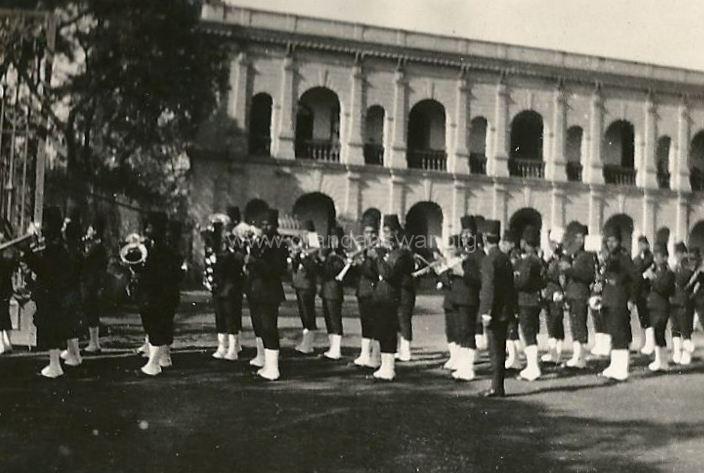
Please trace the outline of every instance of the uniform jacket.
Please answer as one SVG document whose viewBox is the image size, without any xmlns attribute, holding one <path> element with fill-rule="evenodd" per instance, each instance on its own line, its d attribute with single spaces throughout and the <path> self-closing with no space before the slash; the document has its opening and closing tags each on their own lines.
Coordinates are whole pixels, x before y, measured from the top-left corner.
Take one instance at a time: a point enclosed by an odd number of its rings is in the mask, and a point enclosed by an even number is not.
<svg viewBox="0 0 704 473">
<path fill-rule="evenodd" d="M 103 290 L 106 284 L 108 260 L 108 255 L 105 246 L 100 240 L 90 245 L 83 262 L 83 287 L 87 294 L 96 294 Z"/>
<path fill-rule="evenodd" d="M 452 310 L 454 307 L 452 293 L 452 273 L 450 270 L 446 270 L 446 271 L 438 275 L 437 280 L 442 285 L 443 297 L 443 309 L 448 310 Z"/>
<path fill-rule="evenodd" d="M 691 302 L 689 292 L 686 287 L 693 274 L 693 270 L 689 266 L 686 260 L 675 268 L 674 272 L 675 276 L 675 290 L 671 300 L 672 306 L 679 307 L 685 307 Z"/>
<path fill-rule="evenodd" d="M 12 276 L 18 266 L 17 260 L 7 255 L 0 255 L 0 300 L 7 300 L 11 298 L 14 292 L 13 289 Z"/>
<path fill-rule="evenodd" d="M 485 255 L 483 251 L 478 249 L 468 254 L 468 255 L 462 263 L 463 276 L 451 275 L 451 301 L 454 305 L 478 307 L 481 284 L 481 266 Z"/>
<path fill-rule="evenodd" d="M 517 293 L 515 288 L 513 268 L 509 257 L 498 249 L 498 247 L 494 247 L 489 250 L 488 255 L 483 259 L 481 269 L 481 284 L 479 313 L 492 315 L 492 320 L 501 321 L 507 321 L 514 318 L 517 311 Z"/>
<path fill-rule="evenodd" d="M 567 278 L 567 282 L 565 294 L 566 298 L 574 300 L 588 300 L 590 296 L 590 286 L 593 282 L 595 277 L 595 258 L 593 254 L 587 252 L 580 248 L 573 256 L 572 265 L 564 272 Z"/>
<path fill-rule="evenodd" d="M 244 256 L 243 252 L 236 247 L 233 249 L 221 248 L 216 254 L 216 261 L 214 267 L 214 276 L 213 295 L 217 297 L 226 298 L 235 296 L 242 293 L 243 287 L 243 278 Z"/>
<path fill-rule="evenodd" d="M 554 254 L 546 264 L 545 262 L 545 294 L 547 302 L 552 302 L 555 293 L 563 293 L 563 288 L 561 282 L 561 271 L 559 265 L 560 261 L 560 257 Z"/>
<path fill-rule="evenodd" d="M 333 251 L 328 250 L 325 261 L 319 263 L 319 269 L 321 280 L 321 286 L 320 295 L 323 299 L 330 300 L 336 300 L 341 301 L 343 298 L 343 283 L 334 279 L 344 267 L 346 262 L 343 250 Z"/>
<path fill-rule="evenodd" d="M 291 264 L 292 266 L 292 286 L 297 292 L 312 293 L 316 293 L 317 284 L 318 266 L 313 256 L 299 253 L 293 256 Z"/>
<path fill-rule="evenodd" d="M 520 258 L 515 267 L 515 286 L 518 293 L 518 305 L 522 307 L 536 307 L 541 305 L 541 290 L 545 287 L 544 266 L 542 260 L 533 254 Z"/>
<path fill-rule="evenodd" d="M 247 285 L 247 296 L 252 301 L 278 304 L 285 299 L 282 280 L 287 268 L 287 250 L 281 242 L 280 237 L 277 233 L 274 237 L 261 239 L 257 242 L 253 242 L 246 269 L 248 274 Z"/>
<path fill-rule="evenodd" d="M 66 304 L 65 296 L 70 286 L 70 282 L 66 275 L 66 269 L 71 267 L 71 258 L 61 239 L 47 241 L 43 251 L 36 253 L 28 253 L 25 257 L 28 266 L 36 275 L 36 280 L 32 286 L 32 295 L 37 307 L 37 312 L 35 318 L 35 323 L 38 327 L 43 324 L 47 324 L 52 320 L 60 323 L 64 317 Z"/>
<path fill-rule="evenodd" d="M 373 297 L 375 286 L 378 281 L 378 275 L 375 263 L 371 258 L 367 256 L 367 250 L 365 250 L 361 264 L 358 265 L 357 270 L 358 278 L 357 283 L 356 296 L 361 299 Z"/>
<path fill-rule="evenodd" d="M 639 253 L 633 260 L 633 262 L 636 272 L 642 276 L 645 271 L 653 265 L 653 254 L 649 250 L 643 253 Z M 636 285 L 635 289 L 637 297 L 644 299 L 648 297 L 650 290 L 649 291 L 650 281 L 641 277 L 636 279 Z"/>
<path fill-rule="evenodd" d="M 647 298 L 647 306 L 649 310 L 660 312 L 669 313 L 670 309 L 670 298 L 674 294 L 675 286 L 675 275 L 666 264 L 655 269 L 655 278 L 650 281 L 649 288 L 649 292 Z"/>
<path fill-rule="evenodd" d="M 397 303 L 401 302 L 402 288 L 407 278 L 411 276 L 414 266 L 413 257 L 409 250 L 402 248 L 396 248 L 392 250 L 381 248 L 376 250 L 378 256 L 374 262 L 378 280 L 374 289 L 374 299 L 379 301 Z"/>
<path fill-rule="evenodd" d="M 146 260 L 140 268 L 135 268 L 138 274 L 137 287 L 137 299 L 141 309 L 152 309 L 175 308 L 178 303 L 179 293 L 179 288 L 182 276 L 181 266 L 182 258 L 177 252 L 164 242 L 155 242 L 148 249 L 148 255 Z"/>
<path fill-rule="evenodd" d="M 642 274 L 636 271 L 631 259 L 626 250 L 620 247 L 615 250 L 610 252 L 604 263 L 605 267 L 604 284 L 602 296 L 602 304 L 606 307 L 621 308 L 626 307 L 629 299 L 633 299 L 636 295 L 637 283 L 637 279 L 642 278 Z"/>
</svg>

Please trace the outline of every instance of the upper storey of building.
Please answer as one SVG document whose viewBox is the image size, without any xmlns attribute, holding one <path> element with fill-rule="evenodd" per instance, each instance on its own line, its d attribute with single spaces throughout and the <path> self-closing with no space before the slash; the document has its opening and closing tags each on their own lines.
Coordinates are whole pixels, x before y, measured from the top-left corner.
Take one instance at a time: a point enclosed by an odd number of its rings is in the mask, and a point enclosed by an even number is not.
<svg viewBox="0 0 704 473">
<path fill-rule="evenodd" d="M 244 139 L 241 146 L 228 150 L 228 156 L 271 157 L 280 160 L 320 161 L 347 166 L 377 166 L 380 171 L 446 173 L 464 178 L 503 180 L 523 179 L 619 185 L 645 189 L 669 189 L 679 192 L 704 189 L 704 72 L 693 71 L 584 55 L 450 37 L 209 3 L 202 7 L 203 30 L 231 41 L 233 51 L 227 113 Z"/>
</svg>

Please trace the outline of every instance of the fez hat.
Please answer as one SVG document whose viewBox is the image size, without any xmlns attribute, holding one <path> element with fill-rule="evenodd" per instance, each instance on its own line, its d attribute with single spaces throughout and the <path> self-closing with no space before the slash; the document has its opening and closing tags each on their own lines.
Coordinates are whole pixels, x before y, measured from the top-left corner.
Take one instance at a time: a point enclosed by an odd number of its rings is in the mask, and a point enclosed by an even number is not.
<svg viewBox="0 0 704 473">
<path fill-rule="evenodd" d="M 309 232 L 315 232 L 315 228 L 314 224 L 312 220 L 308 219 L 303 222 L 303 229 Z"/>
<path fill-rule="evenodd" d="M 644 235 L 640 235 L 638 238 L 638 242 L 641 243 L 649 244 L 649 242 L 648 238 Z"/>
<path fill-rule="evenodd" d="M 497 220 L 486 220 L 485 225 L 485 229 L 484 233 L 489 237 L 493 237 L 498 238 L 501 233 L 501 222 Z"/>
<path fill-rule="evenodd" d="M 612 237 L 616 238 L 619 242 L 623 239 L 622 238 L 620 230 L 617 226 L 609 226 L 604 229 L 604 234 L 606 238 Z"/>
<path fill-rule="evenodd" d="M 344 230 L 341 226 L 337 225 L 336 225 L 333 230 L 333 233 L 337 238 L 342 239 L 344 236 L 345 235 Z"/>
<path fill-rule="evenodd" d="M 470 215 L 463 215 L 460 220 L 462 230 L 468 230 L 473 233 L 477 233 L 477 225 L 475 217 Z"/>
<path fill-rule="evenodd" d="M 372 214 L 365 214 L 362 220 L 362 228 L 371 227 L 375 229 L 376 230 L 378 230 L 379 226 L 379 217 Z"/>
<path fill-rule="evenodd" d="M 573 226 L 575 227 L 574 233 L 577 234 L 588 235 L 589 233 L 588 226 L 580 223 L 581 222 L 577 222 L 577 225 Z"/>
<path fill-rule="evenodd" d="M 56 234 L 60 232 L 63 225 L 63 220 L 60 208 L 57 206 L 49 206 L 44 209 L 43 216 L 43 221 L 42 225 L 44 230 L 43 232 Z"/>
<path fill-rule="evenodd" d="M 675 245 L 674 249 L 676 253 L 687 253 L 687 248 L 684 242 L 680 241 Z"/>
<path fill-rule="evenodd" d="M 274 227 L 278 227 L 278 223 L 279 213 L 278 209 L 270 208 L 261 214 L 261 220 L 262 224 L 265 221 Z"/>
<path fill-rule="evenodd" d="M 666 256 L 669 256 L 669 251 L 668 253 L 667 245 L 663 243 L 657 243 L 654 245 L 653 252 L 659 254 Z"/>
<path fill-rule="evenodd" d="M 527 225 L 524 229 L 522 235 L 522 239 L 529 245 L 535 247 L 540 245 L 540 233 L 537 227 L 531 225 Z"/>
<path fill-rule="evenodd" d="M 226 210 L 226 213 L 230 219 L 232 225 L 235 225 L 241 221 L 241 213 L 239 207 L 235 206 L 228 206 Z"/>
<path fill-rule="evenodd" d="M 395 214 L 384 215 L 383 227 L 388 227 L 395 231 L 399 231 L 401 230 L 401 226 L 397 215 Z"/>
<path fill-rule="evenodd" d="M 561 243 L 564 238 L 565 233 L 565 229 L 561 227 L 553 227 L 549 232 L 549 240 L 554 242 Z"/>
<path fill-rule="evenodd" d="M 514 243 L 516 242 L 515 233 L 510 229 L 505 229 L 502 235 L 502 240 L 507 241 L 513 242 Z"/>
</svg>

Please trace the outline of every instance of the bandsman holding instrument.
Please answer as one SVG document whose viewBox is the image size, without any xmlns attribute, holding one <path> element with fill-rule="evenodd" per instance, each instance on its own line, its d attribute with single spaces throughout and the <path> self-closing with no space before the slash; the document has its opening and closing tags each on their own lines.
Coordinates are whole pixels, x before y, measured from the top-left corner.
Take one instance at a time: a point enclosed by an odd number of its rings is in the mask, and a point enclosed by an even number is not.
<svg viewBox="0 0 704 473">
<path fill-rule="evenodd" d="M 518 326 L 518 320 L 514 318 L 508 321 L 507 336 L 506 344 L 507 354 L 505 362 L 505 368 L 510 369 L 517 370 L 522 367 L 518 358 L 521 347 Z M 514 268 L 514 273 L 517 264 L 520 259 L 521 253 L 520 248 L 516 246 L 516 236 L 512 230 L 508 229 L 504 231 L 503 236 L 499 244 L 499 249 L 507 255 Z"/>
<path fill-rule="evenodd" d="M 675 257 L 676 263 L 674 271 L 675 275 L 675 290 L 672 300 L 672 359 L 675 364 L 687 365 L 691 364 L 691 356 L 694 350 L 694 346 L 691 339 L 693 328 L 694 309 L 688 285 L 694 274 L 694 270 L 688 258 L 688 251 L 684 242 L 678 242 L 675 246 Z"/>
<path fill-rule="evenodd" d="M 329 342 L 329 349 L 322 355 L 326 358 L 336 360 L 341 359 L 341 342 L 343 333 L 342 320 L 343 285 L 341 280 L 337 277 L 345 266 L 346 258 L 343 245 L 344 231 L 337 225 L 329 239 L 329 244 L 319 252 L 319 270 L 321 282 L 320 296 L 323 302 L 323 311 Z"/>
<path fill-rule="evenodd" d="M 412 318 L 416 300 L 415 278 L 409 273 L 401 276 L 401 289 L 397 315 L 399 319 L 398 344 L 397 348 L 396 359 L 402 362 L 407 362 L 411 360 L 411 344 L 413 339 Z M 413 255 L 408 240 L 402 239 L 401 245 L 403 250 L 408 254 Z"/>
<path fill-rule="evenodd" d="M 452 281 L 452 271 L 448 270 L 438 274 L 437 288 L 443 292 L 443 307 L 445 318 L 445 329 L 446 339 L 448 344 L 449 358 L 443 366 L 443 369 L 449 370 L 454 372 L 457 368 L 458 360 L 460 358 L 459 351 L 459 347 L 455 323 L 456 317 L 454 311 Z M 459 253 L 459 235 L 452 235 L 449 240 L 445 253 L 450 258 L 456 257 Z"/>
<path fill-rule="evenodd" d="M 292 247 L 291 263 L 292 273 L 292 285 L 296 293 L 298 309 L 302 324 L 302 338 L 300 343 L 294 349 L 303 354 L 310 354 L 314 352 L 313 344 L 317 327 L 315 308 L 315 299 L 317 287 L 318 267 L 314 254 L 306 250 L 305 246 L 302 241 L 298 247 Z M 303 224 L 308 240 L 311 235 L 317 239 L 313 222 L 309 220 Z"/>
<path fill-rule="evenodd" d="M 66 302 L 66 319 L 69 329 L 66 342 L 67 348 L 61 353 L 61 357 L 67 366 L 79 366 L 82 362 L 79 346 L 79 337 L 81 332 L 84 316 L 84 302 L 82 289 L 85 254 L 84 244 L 82 238 L 83 234 L 80 217 L 76 212 L 71 218 L 66 220 L 64 226 L 64 243 L 69 255 L 69 264 L 63 270 L 67 285 L 66 293 L 64 295 Z"/>
<path fill-rule="evenodd" d="M 638 237 L 638 255 L 632 260 L 636 270 L 642 277 L 636 279 L 636 298 L 635 302 L 638 314 L 639 321 L 644 335 L 644 343 L 641 349 L 641 353 L 647 355 L 651 355 L 655 348 L 654 330 L 650 322 L 648 310 L 647 299 L 650 292 L 650 280 L 642 276 L 653 265 L 653 254 L 650 250 L 650 244 L 645 234 Z"/>
<path fill-rule="evenodd" d="M 649 312 L 651 326 L 654 332 L 655 353 L 655 360 L 647 367 L 652 371 L 667 371 L 669 366 L 666 344 L 665 333 L 671 309 L 670 300 L 675 290 L 675 275 L 670 269 L 667 261 L 669 256 L 666 244 L 656 242 L 653 253 L 654 261 L 652 265 L 642 273 L 643 277 L 649 281 L 649 292 L 647 298 L 647 304 Z"/>
<path fill-rule="evenodd" d="M 545 288 L 544 266 L 536 251 L 540 245 L 540 233 L 536 227 L 530 225 L 525 227 L 521 240 L 523 245 L 523 254 L 515 266 L 515 284 L 518 296 L 519 322 L 525 341 L 526 368 L 520 372 L 519 377 L 532 382 L 541 376 L 541 372 L 538 357 L 537 335 L 540 327 L 540 313 L 542 309 L 541 291 Z"/>
<path fill-rule="evenodd" d="M 105 220 L 98 215 L 89 226 L 84 237 L 84 249 L 85 253 L 83 277 L 84 303 L 89 335 L 89 344 L 84 350 L 88 353 L 99 353 L 101 349 L 99 335 L 100 316 L 105 307 L 104 295 L 107 278 L 108 254 L 103 240 L 105 228 Z"/>
<path fill-rule="evenodd" d="M 582 369 L 586 367 L 585 352 L 588 341 L 587 321 L 588 309 L 588 302 L 590 295 L 590 286 L 594 280 L 595 274 L 594 257 L 584 249 L 585 237 L 588 233 L 588 229 L 585 225 L 581 225 L 574 234 L 574 244 L 576 249 L 572 256 L 572 262 L 562 261 L 560 267 L 567 280 L 565 295 L 570 310 L 570 325 L 573 342 L 573 351 L 571 359 L 566 362 L 566 367 Z"/>
<path fill-rule="evenodd" d="M 374 325 L 375 312 L 374 307 L 374 295 L 375 287 L 378 281 L 378 275 L 374 261 L 369 254 L 372 249 L 378 246 L 379 220 L 370 215 L 362 221 L 364 245 L 359 254 L 357 268 L 358 277 L 356 293 L 360 315 L 361 329 L 361 342 L 360 355 L 354 361 L 354 365 L 378 369 L 381 363 L 379 343 L 375 336 Z M 350 260 L 347 264 L 353 264 Z"/>
<path fill-rule="evenodd" d="M 548 334 L 548 352 L 541 357 L 541 361 L 559 364 L 561 356 L 565 334 L 564 329 L 564 294 L 566 279 L 560 268 L 560 261 L 566 258 L 562 244 L 564 236 L 564 229 L 560 227 L 554 227 L 549 232 L 548 238 L 550 249 L 546 263 L 546 287 L 544 291 L 546 311 L 546 323 Z"/>
</svg>

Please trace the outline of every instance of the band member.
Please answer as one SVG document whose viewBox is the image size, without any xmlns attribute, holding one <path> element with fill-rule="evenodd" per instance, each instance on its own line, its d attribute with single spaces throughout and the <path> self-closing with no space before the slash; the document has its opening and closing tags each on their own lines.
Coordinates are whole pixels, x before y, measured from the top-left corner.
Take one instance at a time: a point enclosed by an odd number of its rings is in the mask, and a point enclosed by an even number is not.
<svg viewBox="0 0 704 473">
<path fill-rule="evenodd" d="M 412 317 L 416 299 L 415 286 L 415 280 L 410 273 L 402 275 L 400 298 L 397 312 L 399 320 L 398 341 L 396 359 L 402 362 L 407 362 L 411 360 L 411 343 L 413 338 L 412 323 Z M 399 242 L 404 250 L 409 254 L 412 254 L 407 240 L 403 239 Z"/>
<path fill-rule="evenodd" d="M 15 251 L 9 249 L 0 254 L 0 354 L 11 352 L 13 349 L 9 334 L 12 329 L 10 313 L 10 303 L 14 292 L 13 281 L 13 275 L 18 267 L 18 259 Z M 12 232 L 11 226 L 7 220 L 3 219 L 0 222 L 0 243 L 5 242 L 11 238 Z"/>
<path fill-rule="evenodd" d="M 475 378 L 474 366 L 476 351 L 475 327 L 478 316 L 479 302 L 479 295 L 481 284 L 481 267 L 484 256 L 482 249 L 477 243 L 477 227 L 475 218 L 466 214 L 460 221 L 462 230 L 459 236 L 459 252 L 462 258 L 461 263 L 450 269 L 451 273 L 451 296 L 452 308 L 451 315 L 453 319 L 454 339 L 456 346 L 456 359 L 453 376 L 457 380 L 469 381 Z"/>
<path fill-rule="evenodd" d="M 138 276 L 136 291 L 138 304 L 144 328 L 149 340 L 149 358 L 147 362 L 141 369 L 144 374 L 155 376 L 162 372 L 162 368 L 170 365 L 169 347 L 173 342 L 173 321 L 178 300 L 178 291 L 181 278 L 181 259 L 175 250 L 167 243 L 167 216 L 161 212 L 151 212 L 148 216 L 145 227 L 145 234 L 148 250 L 147 257 L 143 265 L 137 268 Z"/>
<path fill-rule="evenodd" d="M 693 315 L 694 309 L 687 286 L 694 272 L 688 259 L 687 246 L 682 242 L 675 244 L 675 257 L 676 263 L 674 271 L 675 275 L 675 291 L 672 300 L 672 358 L 674 363 L 688 366 L 691 362 L 691 355 L 694 350 L 691 338 L 693 327 Z"/>
<path fill-rule="evenodd" d="M 595 272 L 595 266 L 593 256 L 584 250 L 585 237 L 588 233 L 588 228 L 583 225 L 574 233 L 574 243 L 576 250 L 572 257 L 572 262 L 562 261 L 559 266 L 566 277 L 567 283 L 565 294 L 570 309 L 570 325 L 573 341 L 573 353 L 571 359 L 566 362 L 567 367 L 582 369 L 586 367 L 584 350 L 588 341 L 587 323 L 588 305 L 588 300 L 590 296 L 590 286 L 594 280 Z"/>
<path fill-rule="evenodd" d="M 89 332 L 89 344 L 84 350 L 88 353 L 99 353 L 101 349 L 99 338 L 100 315 L 104 307 L 103 299 L 107 277 L 108 255 L 103 239 L 105 227 L 105 221 L 100 217 L 96 217 L 86 231 L 84 246 L 85 253 L 83 273 L 84 308 Z"/>
<path fill-rule="evenodd" d="M 292 256 L 291 260 L 292 272 L 292 285 L 296 293 L 299 314 L 303 327 L 301 343 L 296 346 L 295 350 L 304 354 L 310 354 L 314 352 L 313 343 L 317 326 L 315 308 L 315 299 L 317 284 L 318 265 L 316 263 L 314 255 L 303 251 L 296 251 Z M 309 234 L 315 232 L 314 223 L 309 220 L 304 223 L 304 228 Z"/>
<path fill-rule="evenodd" d="M 79 366 L 82 362 L 79 345 L 79 340 L 84 316 L 83 311 L 84 306 L 82 289 L 83 277 L 82 273 L 85 259 L 84 248 L 82 238 L 83 234 L 79 215 L 73 215 L 71 219 L 67 219 L 64 226 L 64 243 L 69 256 L 69 264 L 63 270 L 67 286 L 64 296 L 65 300 L 65 313 L 68 330 L 66 343 L 67 349 L 61 353 L 61 357 L 68 366 Z"/>
<path fill-rule="evenodd" d="M 361 263 L 357 266 L 358 278 L 356 293 L 358 303 L 362 333 L 360 355 L 354 361 L 354 365 L 377 369 L 380 365 L 380 346 L 374 335 L 374 291 L 378 278 L 374 261 L 369 254 L 371 249 L 378 245 L 379 220 L 370 215 L 362 221 L 364 242 L 364 250 L 361 256 Z"/>
<path fill-rule="evenodd" d="M 544 292 L 546 309 L 546 323 L 548 334 L 548 352 L 541 357 L 542 362 L 559 363 L 564 339 L 564 292 L 566 280 L 560 269 L 560 261 L 567 258 L 563 250 L 562 243 L 564 235 L 564 228 L 556 227 L 550 230 L 548 238 L 550 250 L 548 259 L 546 263 L 546 287 Z"/>
<path fill-rule="evenodd" d="M 319 252 L 321 284 L 320 294 L 323 301 L 323 311 L 329 342 L 329 349 L 322 355 L 326 358 L 336 360 L 341 358 L 341 341 L 343 332 L 342 319 L 343 285 L 336 277 L 344 267 L 346 259 L 345 251 L 342 245 L 342 240 L 344 236 L 344 230 L 338 226 L 330 237 L 330 244 Z"/>
<path fill-rule="evenodd" d="M 611 339 L 608 333 L 604 311 L 602 307 L 590 305 L 588 311 L 592 319 L 594 327 L 594 343 L 590 352 L 592 356 L 599 357 L 604 357 L 609 356 L 611 349 Z M 603 292 L 605 273 L 605 263 L 608 257 L 609 252 L 604 240 L 599 236 L 594 239 L 595 276 L 594 284 L 592 284 L 590 301 L 598 301 L 601 297 Z"/>
<path fill-rule="evenodd" d="M 368 255 L 374 262 L 375 271 L 378 275 L 378 281 L 375 286 L 374 293 L 374 336 L 380 345 L 381 353 L 381 367 L 373 373 L 375 378 L 389 381 L 395 378 L 395 354 L 397 346 L 397 334 L 399 322 L 398 315 L 398 306 L 401 301 L 401 292 L 404 278 L 411 274 L 414 264 L 412 254 L 400 245 L 399 238 L 401 227 L 397 215 L 385 215 L 382 230 L 382 243 L 380 247 L 370 249 Z"/>
<path fill-rule="evenodd" d="M 704 273 L 703 262 L 701 252 L 698 247 L 692 247 L 689 252 L 690 259 L 693 268 L 696 268 L 693 276 L 694 280 L 690 279 L 691 296 L 695 311 L 695 321 L 694 325 L 696 328 L 698 318 L 700 324 L 704 316 L 704 289 Z"/>
<path fill-rule="evenodd" d="M 218 348 L 212 356 L 217 359 L 223 359 L 231 361 L 237 360 L 240 346 L 238 338 L 241 330 L 241 324 L 244 254 L 242 247 L 231 232 L 231 228 L 238 223 L 231 220 L 228 228 L 221 222 L 217 222 L 214 226 L 214 240 L 215 262 L 213 270 L 213 284 L 212 291 L 215 308 L 216 327 L 218 340 Z M 236 216 L 236 212 L 230 209 L 231 218 Z"/>
<path fill-rule="evenodd" d="M 507 352 L 507 356 L 505 362 L 505 368 L 517 370 L 522 368 L 518 357 L 521 347 L 518 328 L 518 321 L 514 318 L 508 321 L 507 338 L 506 344 Z M 516 237 L 510 229 L 503 232 L 503 237 L 499 244 L 499 249 L 508 256 L 515 270 L 516 265 L 520 259 L 521 253 L 520 249 L 516 247 Z"/>
<path fill-rule="evenodd" d="M 668 367 L 668 361 L 665 334 L 667 324 L 671 309 L 670 300 L 675 290 L 675 275 L 670 269 L 667 262 L 669 256 L 666 244 L 656 243 L 653 250 L 654 263 L 641 274 L 649 281 L 649 292 L 647 300 L 651 326 L 654 332 L 655 350 L 655 360 L 647 367 L 652 371 L 666 371 Z"/>
<path fill-rule="evenodd" d="M 647 355 L 651 355 L 655 349 L 654 330 L 651 326 L 648 313 L 647 298 L 650 291 L 649 285 L 650 281 L 642 277 L 636 279 L 636 284 L 635 288 L 636 294 L 636 300 L 635 302 L 641 327 L 643 329 L 645 341 L 640 353 Z M 633 263 L 637 272 L 641 275 L 653 265 L 653 255 L 650 249 L 650 245 L 646 236 L 642 235 L 638 239 L 638 255 L 634 258 Z"/>
<path fill-rule="evenodd" d="M 518 296 L 519 321 L 525 342 L 526 368 L 520 372 L 519 377 L 532 382 L 541 376 L 538 354 L 537 336 L 540 326 L 540 314 L 542 307 L 541 292 L 545 287 L 545 280 L 543 272 L 544 265 L 536 253 L 540 245 L 540 233 L 536 227 L 530 225 L 525 227 L 522 238 L 523 254 L 515 266 L 515 284 Z"/>
<path fill-rule="evenodd" d="M 262 235 L 251 243 L 251 249 L 245 258 L 245 271 L 248 276 L 247 294 L 256 335 L 261 338 L 264 349 L 264 366 L 256 374 L 261 377 L 272 381 L 280 378 L 279 363 L 279 349 L 278 315 L 280 303 L 285 300 L 282 279 L 287 269 L 287 251 L 278 233 L 278 209 L 268 209 L 261 218 L 260 225 Z"/>
<path fill-rule="evenodd" d="M 457 368 L 459 356 L 459 348 L 457 332 L 455 325 L 455 321 L 456 317 L 454 311 L 452 281 L 452 271 L 447 270 L 438 275 L 438 279 L 437 288 L 443 291 L 443 307 L 445 318 L 445 328 L 446 338 L 448 345 L 449 357 L 442 369 L 450 370 L 454 372 Z M 448 258 L 455 258 L 459 253 L 459 248 L 460 244 L 458 235 L 452 235 L 449 240 L 449 245 L 445 252 Z"/>
<path fill-rule="evenodd" d="M 515 318 L 515 314 L 517 310 L 517 294 L 515 289 L 513 267 L 508 256 L 498 248 L 501 225 L 499 221 L 489 220 L 486 224 L 486 230 L 484 238 L 487 255 L 482 261 L 481 272 L 481 285 L 479 310 L 486 327 L 492 366 L 492 387 L 481 394 L 486 397 L 505 397 L 504 385 L 507 329 L 510 321 Z"/>
<path fill-rule="evenodd" d="M 38 346 L 49 350 L 49 364 L 41 370 L 41 375 L 50 378 L 55 378 L 64 375 L 61 365 L 60 353 L 65 344 L 70 329 L 67 325 L 66 316 L 66 300 L 65 295 L 69 289 L 68 280 L 65 276 L 64 269 L 71 267 L 71 260 L 62 239 L 62 231 L 63 220 L 59 208 L 51 206 L 44 210 L 42 226 L 42 235 L 45 241 L 44 250 L 35 252 L 30 249 L 24 253 L 25 262 L 37 277 L 33 287 L 33 295 L 36 305 L 34 323 L 37 329 Z"/>
<path fill-rule="evenodd" d="M 631 316 L 631 310 L 635 296 L 636 278 L 643 276 L 636 273 L 630 255 L 621 245 L 621 235 L 618 228 L 612 228 L 606 230 L 607 246 L 609 252 L 605 265 L 604 283 L 602 304 L 607 327 L 611 340 L 610 365 L 602 372 L 603 376 L 622 382 L 628 378 L 629 364 L 629 345 L 632 339 L 630 320 Z"/>
</svg>

